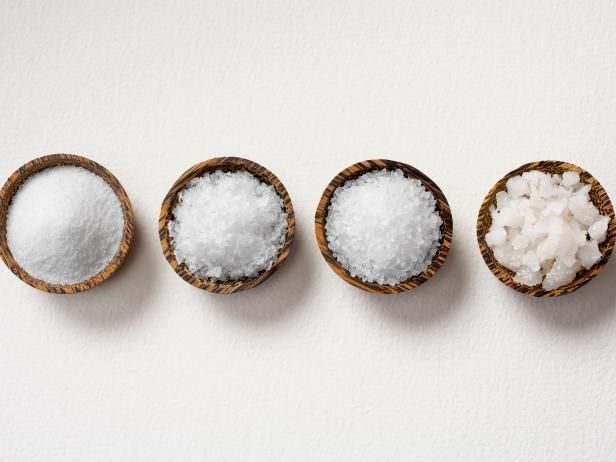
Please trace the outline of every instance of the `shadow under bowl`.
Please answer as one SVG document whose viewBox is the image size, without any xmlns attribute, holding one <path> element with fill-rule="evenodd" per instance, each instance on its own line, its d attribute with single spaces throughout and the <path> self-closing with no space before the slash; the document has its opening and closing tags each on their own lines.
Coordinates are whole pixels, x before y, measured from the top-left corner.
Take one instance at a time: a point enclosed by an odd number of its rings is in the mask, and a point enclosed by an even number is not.
<svg viewBox="0 0 616 462">
<path fill-rule="evenodd" d="M 161 206 L 159 221 L 159 236 L 164 256 L 176 273 L 184 280 L 195 287 L 215 293 L 222 294 L 230 294 L 256 287 L 272 275 L 288 257 L 289 251 L 294 239 L 296 224 L 293 206 L 289 195 L 283 184 L 274 174 L 264 167 L 252 161 L 236 157 L 220 157 L 207 160 L 195 165 L 186 171 L 173 185 L 165 197 Z M 247 171 L 264 183 L 272 186 L 283 201 L 284 210 L 287 214 L 287 233 L 285 242 L 271 268 L 260 273 L 253 277 L 227 281 L 215 281 L 205 278 L 201 278 L 192 273 L 184 263 L 179 263 L 174 255 L 173 243 L 168 230 L 168 223 L 174 219 L 173 211 L 178 201 L 178 195 L 192 179 L 211 173 L 217 170 L 226 172 Z"/>
<path fill-rule="evenodd" d="M 512 289 L 530 296 L 539 297 L 553 297 L 569 294 L 577 290 L 596 276 L 606 265 L 613 250 L 616 237 L 616 223 L 613 206 L 606 192 L 598 181 L 589 173 L 576 165 L 560 161 L 546 160 L 525 164 L 510 172 L 497 182 L 487 194 L 480 208 L 477 220 L 477 240 L 481 254 L 486 264 L 495 277 Z M 492 223 L 490 207 L 496 205 L 496 193 L 506 190 L 506 183 L 511 178 L 533 170 L 551 174 L 561 174 L 567 171 L 577 172 L 580 177 L 580 181 L 591 186 L 589 195 L 592 202 L 602 215 L 611 217 L 608 227 L 606 240 L 598 246 L 603 257 L 589 270 L 583 269 L 577 273 L 576 277 L 571 283 L 549 291 L 544 290 L 541 285 L 533 286 L 528 286 L 514 282 L 515 272 L 507 268 L 498 262 L 485 239 Z"/>
<path fill-rule="evenodd" d="M 315 232 L 318 245 L 323 257 L 330 267 L 337 275 L 350 284 L 365 291 L 376 294 L 392 294 L 401 293 L 416 288 L 435 275 L 443 264 L 449 252 L 452 243 L 453 223 L 451 211 L 446 198 L 442 191 L 433 181 L 420 171 L 413 167 L 404 163 L 383 159 L 375 159 L 361 162 L 352 165 L 341 172 L 329 183 L 322 196 L 316 210 L 315 219 Z M 432 193 L 436 200 L 436 208 L 442 220 L 439 248 L 428 267 L 420 274 L 395 285 L 389 285 L 363 281 L 359 278 L 351 275 L 336 258 L 328 245 L 325 228 L 329 205 L 336 189 L 348 181 L 356 178 L 366 173 L 385 169 L 392 170 L 400 169 L 407 178 L 416 179 L 422 182 L 423 186 Z"/>
<path fill-rule="evenodd" d="M 117 271 L 126 259 L 133 241 L 134 231 L 134 219 L 132 207 L 127 194 L 121 184 L 113 174 L 101 165 L 87 158 L 72 154 L 53 154 L 40 157 L 32 160 L 21 167 L 10 176 L 0 191 L 0 256 L 9 269 L 22 281 L 39 290 L 56 294 L 72 294 L 89 290 L 101 284 Z M 115 256 L 103 270 L 89 279 L 82 282 L 71 284 L 54 284 L 43 281 L 31 275 L 20 266 L 14 258 L 8 245 L 6 225 L 9 210 L 13 198 L 21 186 L 29 177 L 46 169 L 59 166 L 72 166 L 81 167 L 94 173 L 103 179 L 112 189 L 120 202 L 124 219 L 124 225 L 121 243 Z"/>
</svg>

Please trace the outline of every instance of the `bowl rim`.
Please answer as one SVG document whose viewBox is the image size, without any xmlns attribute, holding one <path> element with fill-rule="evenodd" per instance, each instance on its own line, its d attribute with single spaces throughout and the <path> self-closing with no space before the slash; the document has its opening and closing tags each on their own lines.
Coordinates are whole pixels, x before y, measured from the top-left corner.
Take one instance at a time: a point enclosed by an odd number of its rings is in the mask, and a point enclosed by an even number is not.
<svg viewBox="0 0 616 462">
<path fill-rule="evenodd" d="M 101 284 L 109 278 L 122 266 L 131 248 L 134 237 L 134 215 L 130 200 L 122 185 L 112 173 L 100 164 L 86 157 L 75 154 L 60 153 L 46 155 L 33 159 L 23 165 L 10 175 L 0 191 L 0 257 L 13 274 L 28 285 L 45 292 L 57 294 L 74 294 L 87 291 Z M 59 166 L 74 166 L 83 168 L 94 173 L 103 179 L 113 190 L 121 204 L 124 221 L 122 240 L 116 254 L 103 270 L 85 281 L 72 284 L 52 284 L 39 279 L 31 275 L 16 262 L 9 248 L 6 230 L 6 223 L 8 214 L 13 198 L 23 183 L 30 177 L 48 168 L 58 167 Z"/>
<path fill-rule="evenodd" d="M 177 275 L 193 286 L 206 291 L 219 294 L 232 294 L 256 287 L 276 272 L 287 258 L 295 236 L 296 224 L 294 209 L 290 196 L 286 188 L 276 175 L 263 166 L 251 160 L 239 157 L 214 157 L 194 165 L 184 172 L 173 184 L 163 200 L 160 211 L 158 229 L 161 246 L 164 256 Z M 194 178 L 217 170 L 230 171 L 247 171 L 255 176 L 261 181 L 273 187 L 282 200 L 287 214 L 287 233 L 284 245 L 280 250 L 276 259 L 270 268 L 261 272 L 257 276 L 229 281 L 214 281 L 196 276 L 183 264 L 178 263 L 173 252 L 173 245 L 168 230 L 168 224 L 172 216 L 173 209 L 177 202 L 178 193 L 184 189 L 186 184 Z"/>
<path fill-rule="evenodd" d="M 576 291 L 589 282 L 603 270 L 611 256 L 616 238 L 616 222 L 613 206 L 606 191 L 597 179 L 587 171 L 577 165 L 567 162 L 555 160 L 544 160 L 526 163 L 509 172 L 494 184 L 483 200 L 478 213 L 476 227 L 477 242 L 481 254 L 486 265 L 497 279 L 510 288 L 526 295 L 541 298 L 548 298 L 570 294 Z M 577 172 L 580 176 L 580 180 L 591 186 L 591 190 L 601 199 L 599 203 L 591 199 L 596 207 L 601 207 L 606 209 L 611 219 L 608 228 L 606 240 L 599 246 L 603 257 L 589 270 L 583 269 L 578 272 L 573 282 L 558 288 L 548 291 L 542 289 L 541 285 L 533 286 L 527 286 L 513 281 L 514 272 L 500 264 L 485 241 L 485 237 L 491 225 L 490 206 L 494 205 L 496 193 L 505 190 L 507 180 L 524 172 L 534 170 L 544 171 L 548 169 L 555 169 L 562 172 L 567 171 Z"/>
<path fill-rule="evenodd" d="M 331 269 L 342 279 L 355 287 L 374 294 L 397 294 L 417 288 L 434 276 L 444 263 L 449 253 L 452 244 L 453 234 L 453 218 L 449 204 L 444 194 L 438 185 L 420 170 L 403 162 L 385 159 L 370 159 L 353 164 L 343 170 L 332 179 L 325 189 L 317 206 L 315 217 L 315 235 L 321 254 Z M 437 209 L 443 222 L 441 226 L 441 238 L 439 248 L 428 267 L 420 274 L 399 283 L 393 286 L 363 281 L 359 278 L 352 276 L 349 272 L 336 258 L 327 243 L 325 227 L 329 205 L 336 189 L 345 183 L 371 171 L 377 171 L 382 169 L 392 170 L 401 169 L 406 177 L 420 180 L 426 189 L 434 195 L 437 205 Z"/>
</svg>

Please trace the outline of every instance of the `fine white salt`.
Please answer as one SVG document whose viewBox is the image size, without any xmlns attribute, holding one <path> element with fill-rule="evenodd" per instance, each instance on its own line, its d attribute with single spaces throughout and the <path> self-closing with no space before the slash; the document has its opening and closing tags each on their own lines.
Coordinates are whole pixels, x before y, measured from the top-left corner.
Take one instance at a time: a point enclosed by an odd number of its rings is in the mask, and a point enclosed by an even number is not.
<svg viewBox="0 0 616 462">
<path fill-rule="evenodd" d="M 552 175 L 537 171 L 530 171 L 508 179 L 505 190 L 496 194 L 496 207 L 491 207 L 492 224 L 485 238 L 496 259 L 503 265 L 516 273 L 513 281 L 530 286 L 541 285 L 546 290 L 552 290 L 572 282 L 582 268 L 589 269 L 602 258 L 598 245 L 605 240 L 610 217 L 601 215 L 589 197 L 590 186 L 581 182 L 577 172 L 567 171 L 560 175 Z"/>
<path fill-rule="evenodd" d="M 394 171 L 384 170 L 366 173 L 336 189 L 329 205 L 325 228 L 328 245 L 335 257 L 352 275 L 366 282 L 395 285 L 421 273 L 428 267 L 439 247 L 442 221 L 436 209 L 436 199 L 419 180 L 407 178 L 400 169 Z"/>
<path fill-rule="evenodd" d="M 179 263 L 184 263 L 192 273 L 199 277 L 225 281 L 253 277 L 272 266 L 286 240 L 287 228 L 287 217 L 282 200 L 273 187 L 262 182 L 247 171 L 225 172 L 217 171 L 191 180 L 179 195 L 178 203 L 173 210 L 174 219 L 169 222 L 168 228 L 172 241 L 175 256 Z"/>
<path fill-rule="evenodd" d="M 10 250 L 17 263 L 32 276 L 51 284 L 73 284 L 85 281 L 105 269 L 117 252 L 122 240 L 124 220 L 120 201 L 110 186 L 99 176 L 81 167 L 69 166 L 59 166 L 46 169 L 26 179 L 13 198 L 7 217 L 7 239 Z"/>
</svg>

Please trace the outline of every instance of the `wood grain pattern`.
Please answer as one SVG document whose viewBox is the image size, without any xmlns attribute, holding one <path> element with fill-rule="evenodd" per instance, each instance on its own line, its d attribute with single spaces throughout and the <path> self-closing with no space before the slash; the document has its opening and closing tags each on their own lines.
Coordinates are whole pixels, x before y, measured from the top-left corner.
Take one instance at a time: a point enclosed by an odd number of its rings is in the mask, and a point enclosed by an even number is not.
<svg viewBox="0 0 616 462">
<path fill-rule="evenodd" d="M 132 207 L 129 199 L 124 189 L 114 175 L 101 165 L 87 158 L 78 155 L 68 154 L 53 154 L 37 158 L 27 163 L 21 167 L 10 176 L 0 191 L 0 256 L 9 269 L 21 280 L 33 287 L 46 292 L 57 294 L 72 294 L 89 290 L 105 281 L 118 270 L 128 255 L 134 237 L 134 220 Z M 19 188 L 27 178 L 45 169 L 63 165 L 82 167 L 96 174 L 108 183 L 119 199 L 124 217 L 124 225 L 122 241 L 117 253 L 105 269 L 88 280 L 71 285 L 51 284 L 40 280 L 27 273 L 14 259 L 8 246 L 6 230 L 6 224 L 8 212 L 12 199 Z"/>
<path fill-rule="evenodd" d="M 161 207 L 159 221 L 159 236 L 163 252 L 168 262 L 177 274 L 188 283 L 198 288 L 220 294 L 230 294 L 256 287 L 272 275 L 288 257 L 289 251 L 294 239 L 296 224 L 293 206 L 289 194 L 280 180 L 271 172 L 264 167 L 252 161 L 236 157 L 222 157 L 210 159 L 195 165 L 186 171 L 173 185 L 164 199 Z M 172 212 L 178 200 L 178 194 L 190 180 L 216 170 L 229 171 L 237 171 L 244 170 L 252 174 L 265 183 L 271 185 L 282 199 L 287 217 L 288 228 L 285 243 L 270 269 L 262 272 L 253 278 L 246 278 L 230 281 L 214 281 L 196 276 L 183 264 L 178 263 L 174 255 L 173 244 L 168 231 L 168 224 L 173 218 Z"/>
<path fill-rule="evenodd" d="M 451 211 L 445 195 L 435 183 L 423 173 L 411 166 L 400 162 L 382 159 L 368 160 L 354 164 L 338 174 L 329 184 L 322 195 L 315 214 L 315 232 L 318 245 L 322 255 L 330 267 L 337 275 L 350 284 L 365 291 L 377 294 L 394 294 L 404 292 L 415 288 L 422 284 L 435 275 L 444 262 L 448 254 L 452 243 L 453 225 Z M 439 248 L 431 263 L 425 271 L 418 275 L 394 286 L 365 282 L 349 273 L 334 256 L 327 243 L 325 227 L 329 205 L 335 190 L 349 180 L 354 179 L 365 173 L 384 169 L 394 170 L 401 169 L 406 177 L 420 180 L 423 184 L 436 198 L 438 212 L 443 222 L 441 229 L 441 239 Z"/>
<path fill-rule="evenodd" d="M 616 223 L 613 206 L 606 192 L 598 181 L 589 173 L 576 165 L 564 162 L 547 160 L 529 163 L 517 168 L 506 175 L 494 185 L 485 198 L 479 211 L 477 222 L 477 241 L 483 258 L 490 271 L 502 282 L 509 287 L 519 292 L 536 297 L 554 297 L 572 293 L 587 283 L 599 273 L 605 266 L 613 250 L 616 237 Z M 573 171 L 579 173 L 581 181 L 591 186 L 590 198 L 602 215 L 608 215 L 611 219 L 608 228 L 606 240 L 598 246 L 602 254 L 602 259 L 589 270 L 584 269 L 578 272 L 576 279 L 571 283 L 551 291 L 542 290 L 541 285 L 531 287 L 513 282 L 515 273 L 502 265 L 498 262 L 485 240 L 485 236 L 491 225 L 490 206 L 495 205 L 496 201 L 495 197 L 498 192 L 505 190 L 507 180 L 524 172 L 536 170 L 552 174 L 561 174 L 566 171 Z"/>
</svg>

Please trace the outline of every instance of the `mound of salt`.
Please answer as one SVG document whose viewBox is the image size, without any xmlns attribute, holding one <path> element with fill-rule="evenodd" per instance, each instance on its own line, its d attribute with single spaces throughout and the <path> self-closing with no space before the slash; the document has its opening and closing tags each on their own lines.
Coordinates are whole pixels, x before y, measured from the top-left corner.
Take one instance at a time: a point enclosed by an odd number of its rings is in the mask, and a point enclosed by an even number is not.
<svg viewBox="0 0 616 462">
<path fill-rule="evenodd" d="M 496 207 L 491 207 L 492 224 L 485 238 L 495 257 L 501 264 L 516 273 L 513 281 L 530 286 L 541 285 L 546 290 L 552 290 L 572 282 L 582 268 L 589 269 L 601 259 L 601 252 L 597 246 L 605 240 L 610 217 L 601 215 L 589 198 L 590 185 L 582 183 L 577 172 L 568 171 L 560 175 L 552 175 L 537 171 L 530 171 L 508 179 L 505 190 L 496 194 Z"/>
<path fill-rule="evenodd" d="M 74 166 L 59 166 L 48 168 L 28 178 L 21 186 L 13 198 L 8 212 L 6 229 L 8 245 L 17 263 L 32 276 L 49 283 L 67 285 L 86 281 L 104 269 L 117 253 L 122 240 L 124 220 L 120 201 L 112 189 L 101 177 L 86 169 Z"/>
<path fill-rule="evenodd" d="M 439 247 L 442 221 L 436 209 L 436 201 L 432 193 L 427 190 L 419 180 L 407 178 L 400 169 L 394 171 L 386 170 L 366 173 L 336 189 L 329 205 L 325 228 L 328 245 L 336 258 L 352 275 L 366 282 L 395 285 L 421 273 L 428 267 Z"/>
<path fill-rule="evenodd" d="M 260 272 L 271 268 L 285 242 L 287 231 L 287 216 L 283 208 L 283 201 L 271 185 L 266 185 L 253 175 L 245 171 L 229 172 L 217 171 L 191 180 L 179 195 L 178 203 L 173 210 L 174 219 L 167 224 L 175 255 L 179 263 L 185 263 L 191 272 L 199 277 L 225 281 L 255 276 Z"/>
</svg>

